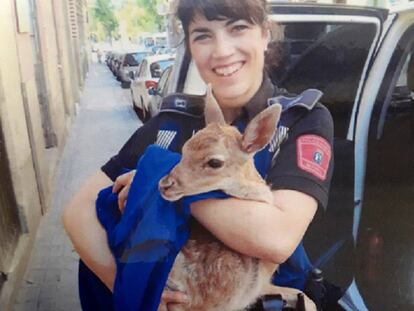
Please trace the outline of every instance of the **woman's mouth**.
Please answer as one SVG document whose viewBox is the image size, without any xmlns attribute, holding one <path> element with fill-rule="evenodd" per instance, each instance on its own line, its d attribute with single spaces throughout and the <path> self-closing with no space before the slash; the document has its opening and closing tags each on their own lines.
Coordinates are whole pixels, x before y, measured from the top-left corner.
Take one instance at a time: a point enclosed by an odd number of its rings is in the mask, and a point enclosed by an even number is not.
<svg viewBox="0 0 414 311">
<path fill-rule="evenodd" d="M 222 77 L 227 77 L 235 74 L 236 73 L 243 67 L 244 63 L 245 62 L 239 62 L 226 66 L 222 66 L 214 68 L 213 71 L 218 75 Z"/>
</svg>

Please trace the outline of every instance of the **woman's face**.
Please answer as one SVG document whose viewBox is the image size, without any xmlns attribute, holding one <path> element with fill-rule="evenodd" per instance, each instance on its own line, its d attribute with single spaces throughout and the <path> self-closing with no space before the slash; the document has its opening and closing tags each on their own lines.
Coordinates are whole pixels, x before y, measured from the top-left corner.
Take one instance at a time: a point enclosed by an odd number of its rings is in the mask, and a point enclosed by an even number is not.
<svg viewBox="0 0 414 311">
<path fill-rule="evenodd" d="M 189 26 L 189 36 L 188 40 L 191 54 L 203 80 L 207 83 L 211 83 L 214 94 L 222 109 L 240 108 L 248 102 L 258 90 L 261 85 L 263 77 L 264 57 L 264 52 L 268 43 L 269 36 L 269 32 L 261 26 L 250 23 L 244 20 L 218 20 L 208 21 L 203 15 L 197 14 Z"/>
</svg>

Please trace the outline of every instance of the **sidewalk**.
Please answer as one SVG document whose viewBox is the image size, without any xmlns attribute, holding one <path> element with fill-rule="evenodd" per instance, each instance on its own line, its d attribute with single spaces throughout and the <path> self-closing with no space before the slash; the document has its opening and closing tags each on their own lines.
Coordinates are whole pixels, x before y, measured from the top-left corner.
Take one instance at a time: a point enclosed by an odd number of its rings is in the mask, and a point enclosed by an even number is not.
<svg viewBox="0 0 414 311">
<path fill-rule="evenodd" d="M 136 116 L 132 108 L 129 90 L 123 90 L 104 64 L 91 64 L 90 70 L 81 100 L 79 112 L 73 124 L 56 174 L 52 202 L 47 213 L 41 221 L 31 259 L 16 300 L 14 311 L 74 311 L 81 310 L 78 297 L 77 277 L 78 257 L 64 231 L 61 221 L 61 216 L 63 207 L 84 181 L 113 155 L 118 151 L 123 144 L 141 123 Z"/>
</svg>

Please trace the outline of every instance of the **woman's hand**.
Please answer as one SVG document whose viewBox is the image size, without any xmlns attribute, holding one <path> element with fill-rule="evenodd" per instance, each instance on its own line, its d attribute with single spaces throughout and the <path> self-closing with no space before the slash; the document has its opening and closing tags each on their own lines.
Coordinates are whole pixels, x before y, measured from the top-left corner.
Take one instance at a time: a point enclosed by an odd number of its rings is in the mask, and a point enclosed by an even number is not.
<svg viewBox="0 0 414 311">
<path fill-rule="evenodd" d="M 167 290 L 164 290 L 164 291 L 161 298 L 161 302 L 158 308 L 158 311 L 172 311 L 173 306 L 177 304 L 183 304 L 188 303 L 189 297 L 185 294 L 183 292 Z"/>
<path fill-rule="evenodd" d="M 129 190 L 136 172 L 136 170 L 133 170 L 129 172 L 124 174 L 117 177 L 115 181 L 112 189 L 113 193 L 118 193 L 118 206 L 122 214 L 123 212 L 127 201 Z"/>
</svg>

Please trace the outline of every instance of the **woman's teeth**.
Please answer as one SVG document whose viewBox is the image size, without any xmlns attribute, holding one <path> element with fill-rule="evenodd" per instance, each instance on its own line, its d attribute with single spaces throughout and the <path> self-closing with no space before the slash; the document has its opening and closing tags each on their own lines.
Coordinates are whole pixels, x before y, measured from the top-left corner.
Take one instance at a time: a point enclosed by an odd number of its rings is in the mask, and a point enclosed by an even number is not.
<svg viewBox="0 0 414 311">
<path fill-rule="evenodd" d="M 243 64 L 240 62 L 241 63 L 234 64 L 230 66 L 224 67 L 222 67 L 214 69 L 215 73 L 221 76 L 229 76 L 239 71 Z"/>
</svg>

